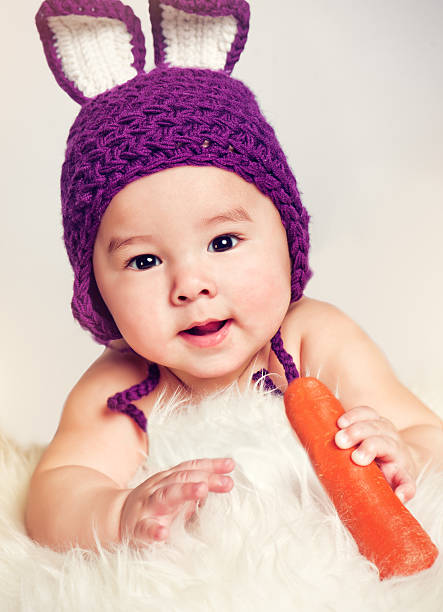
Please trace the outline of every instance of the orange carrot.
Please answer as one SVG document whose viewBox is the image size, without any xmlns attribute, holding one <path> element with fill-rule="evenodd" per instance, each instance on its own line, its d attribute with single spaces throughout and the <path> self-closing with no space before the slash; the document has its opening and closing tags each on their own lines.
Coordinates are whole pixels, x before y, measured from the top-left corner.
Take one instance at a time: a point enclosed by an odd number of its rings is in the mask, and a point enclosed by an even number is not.
<svg viewBox="0 0 443 612">
<path fill-rule="evenodd" d="M 335 443 L 334 439 L 339 427 L 335 424 L 344 411 L 339 401 L 324 384 L 312 377 L 295 379 L 289 386 L 284 397 L 287 417 L 308 454 L 318 477 L 336 507 L 339 517 L 352 535 L 363 555 L 377 566 L 381 580 L 395 576 L 407 576 L 429 568 L 438 556 L 438 550 L 420 524 L 396 496 L 375 461 L 367 466 L 358 466 L 351 460 L 351 454 L 355 448 L 341 450 Z"/>
</svg>

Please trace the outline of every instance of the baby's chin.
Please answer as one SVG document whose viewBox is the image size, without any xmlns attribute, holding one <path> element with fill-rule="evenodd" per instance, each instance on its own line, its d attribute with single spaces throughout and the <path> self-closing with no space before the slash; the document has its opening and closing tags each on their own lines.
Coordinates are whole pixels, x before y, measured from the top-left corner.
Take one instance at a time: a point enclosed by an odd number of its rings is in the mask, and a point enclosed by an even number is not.
<svg viewBox="0 0 443 612">
<path fill-rule="evenodd" d="M 238 384 L 241 390 L 245 386 L 253 374 L 259 367 L 252 371 L 253 364 L 249 359 L 248 362 L 235 364 L 231 363 L 213 364 L 202 365 L 184 370 L 166 366 L 171 373 L 181 381 L 189 389 L 198 395 L 204 396 L 221 391 L 229 387 L 234 384 Z"/>
</svg>

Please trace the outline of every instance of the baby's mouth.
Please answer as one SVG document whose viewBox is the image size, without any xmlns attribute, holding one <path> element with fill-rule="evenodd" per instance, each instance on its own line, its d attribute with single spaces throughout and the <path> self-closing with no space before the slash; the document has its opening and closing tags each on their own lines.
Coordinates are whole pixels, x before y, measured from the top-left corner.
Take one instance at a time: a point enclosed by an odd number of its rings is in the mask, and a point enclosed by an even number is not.
<svg viewBox="0 0 443 612">
<path fill-rule="evenodd" d="M 227 319 L 222 321 L 212 321 L 202 325 L 195 326 L 186 330 L 181 333 L 185 333 L 193 335 L 202 336 L 214 333 L 219 331 L 227 323 Z"/>
</svg>

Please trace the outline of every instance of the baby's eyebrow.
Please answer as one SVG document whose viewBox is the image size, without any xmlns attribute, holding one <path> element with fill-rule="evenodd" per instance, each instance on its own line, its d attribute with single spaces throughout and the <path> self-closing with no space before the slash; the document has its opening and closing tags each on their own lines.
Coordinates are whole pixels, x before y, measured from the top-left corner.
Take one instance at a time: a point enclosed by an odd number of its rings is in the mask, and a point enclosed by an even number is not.
<svg viewBox="0 0 443 612">
<path fill-rule="evenodd" d="M 243 207 L 240 206 L 235 208 L 224 211 L 212 217 L 202 219 L 201 226 L 207 226 L 223 222 L 239 222 L 246 221 L 253 222 L 249 214 Z"/>
<path fill-rule="evenodd" d="M 140 235 L 138 236 L 132 236 L 128 238 L 113 237 L 110 241 L 108 247 L 108 254 L 111 254 L 121 247 L 127 244 L 131 244 L 135 242 L 140 242 L 152 240 L 152 235 Z"/>
</svg>

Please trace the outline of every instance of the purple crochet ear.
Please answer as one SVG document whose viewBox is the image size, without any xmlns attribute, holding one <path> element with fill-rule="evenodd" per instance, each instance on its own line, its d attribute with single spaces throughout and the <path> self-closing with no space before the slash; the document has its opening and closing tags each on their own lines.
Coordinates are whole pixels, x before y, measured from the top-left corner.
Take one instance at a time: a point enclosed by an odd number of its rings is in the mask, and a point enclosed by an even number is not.
<svg viewBox="0 0 443 612">
<path fill-rule="evenodd" d="M 130 7 L 123 4 L 118 0 L 45 0 L 36 15 L 35 19 L 48 63 L 59 85 L 77 102 L 82 105 L 90 99 L 103 92 L 127 81 L 143 71 L 145 60 L 145 42 L 139 19 L 134 14 Z"/>
<path fill-rule="evenodd" d="M 250 11 L 248 3 L 244 0 L 150 0 L 149 7 L 154 44 L 155 64 L 159 66 L 205 68 L 231 73 L 244 48 L 248 36 Z"/>
</svg>

